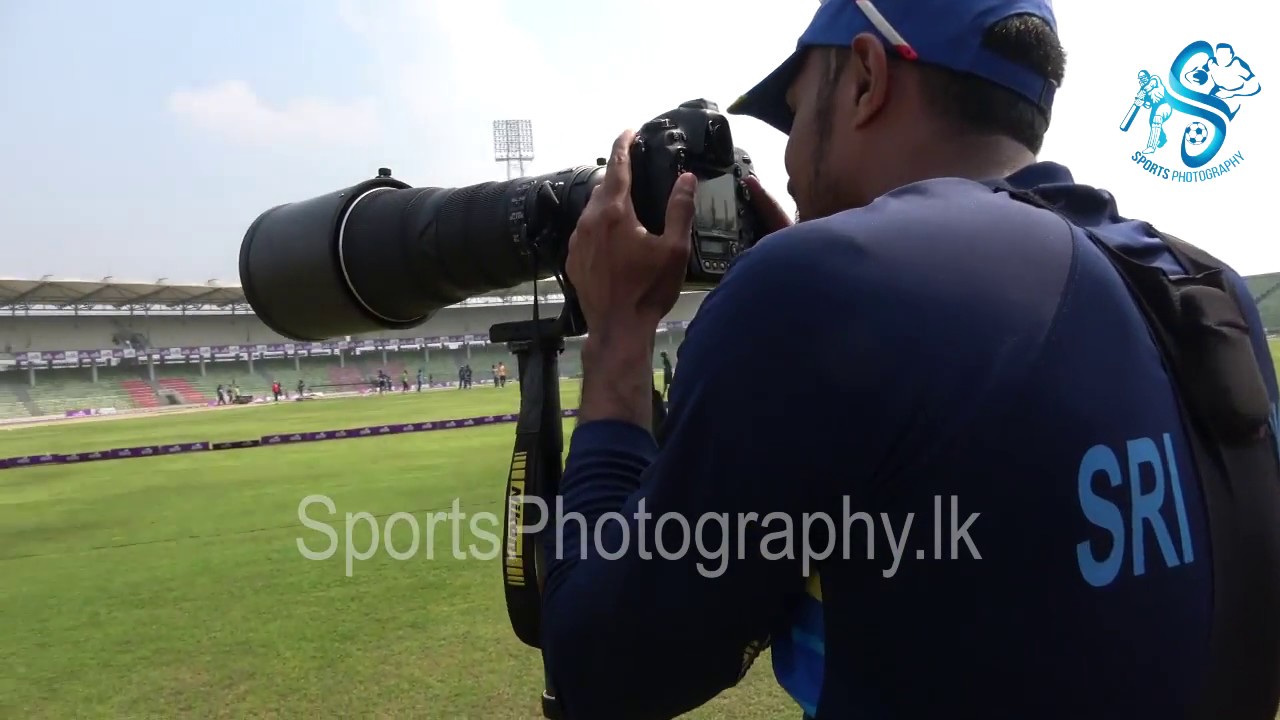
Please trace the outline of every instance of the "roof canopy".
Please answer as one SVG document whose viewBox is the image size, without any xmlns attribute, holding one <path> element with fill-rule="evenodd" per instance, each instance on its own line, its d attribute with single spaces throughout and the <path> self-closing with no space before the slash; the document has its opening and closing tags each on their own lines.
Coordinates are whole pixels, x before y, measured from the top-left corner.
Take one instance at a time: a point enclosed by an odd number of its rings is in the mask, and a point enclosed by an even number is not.
<svg viewBox="0 0 1280 720">
<path fill-rule="evenodd" d="M 97 281 L 54 278 L 47 276 L 38 280 L 0 278 L 0 307 L 21 309 L 58 308 L 65 309 L 103 307 L 122 309 L 161 307 L 176 308 L 223 307 L 246 305 L 244 294 L 238 285 L 224 286 L 213 280 L 204 285 L 170 283 L 163 279 L 151 283 L 131 281 L 119 282 L 109 277 Z"/>
<path fill-rule="evenodd" d="M 154 282 L 118 281 L 110 277 L 99 280 L 64 279 L 47 276 L 39 279 L 0 278 L 0 310 L 38 312 L 151 310 L 252 313 L 239 284 L 224 284 L 212 279 L 205 284 L 173 283 L 163 278 Z M 514 288 L 498 291 L 467 301 L 461 305 L 488 305 L 532 301 L 533 283 L 526 283 Z M 545 281 L 538 284 L 539 296 L 548 301 L 558 301 L 559 286 L 553 281 Z"/>
</svg>

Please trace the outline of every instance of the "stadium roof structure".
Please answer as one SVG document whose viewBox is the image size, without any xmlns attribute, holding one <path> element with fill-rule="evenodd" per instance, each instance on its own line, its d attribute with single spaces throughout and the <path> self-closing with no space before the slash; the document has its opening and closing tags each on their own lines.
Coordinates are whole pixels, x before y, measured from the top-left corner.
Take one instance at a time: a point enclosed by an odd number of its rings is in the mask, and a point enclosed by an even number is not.
<svg viewBox="0 0 1280 720">
<path fill-rule="evenodd" d="M 111 277 L 93 280 L 59 278 L 45 276 L 38 279 L 0 278 L 0 313 L 34 315 L 135 313 L 178 314 L 253 314 L 241 286 L 210 280 L 203 284 L 169 282 L 165 277 L 153 282 L 118 281 Z M 530 304 L 533 299 L 533 283 L 526 283 L 514 288 L 494 292 L 459 303 L 462 307 Z M 564 300 L 555 281 L 539 281 L 537 291 L 542 302 L 559 302 Z"/>
<path fill-rule="evenodd" d="M 238 285 L 230 286 L 211 281 L 203 285 L 169 282 L 163 278 L 154 282 L 118 281 L 110 277 L 97 280 L 64 279 L 45 276 L 39 279 L 0 278 L 0 308 L 17 312 L 66 311 L 79 312 L 164 309 L 173 310 L 213 310 L 250 312 L 242 290 Z"/>
</svg>

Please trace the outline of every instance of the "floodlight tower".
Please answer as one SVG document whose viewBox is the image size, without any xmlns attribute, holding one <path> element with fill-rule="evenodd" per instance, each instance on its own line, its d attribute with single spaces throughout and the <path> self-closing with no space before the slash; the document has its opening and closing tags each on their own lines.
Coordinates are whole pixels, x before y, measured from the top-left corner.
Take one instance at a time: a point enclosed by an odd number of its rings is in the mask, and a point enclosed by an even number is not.
<svg viewBox="0 0 1280 720">
<path fill-rule="evenodd" d="M 495 161 L 505 163 L 507 171 L 507 180 L 525 176 L 525 163 L 534 160 L 534 150 L 531 120 L 499 120 L 493 122 L 493 130 Z"/>
</svg>

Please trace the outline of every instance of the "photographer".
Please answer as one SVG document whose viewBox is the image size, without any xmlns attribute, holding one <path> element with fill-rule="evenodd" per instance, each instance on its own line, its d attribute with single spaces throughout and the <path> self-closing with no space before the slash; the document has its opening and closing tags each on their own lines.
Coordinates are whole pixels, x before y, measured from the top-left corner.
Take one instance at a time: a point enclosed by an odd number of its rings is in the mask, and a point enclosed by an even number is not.
<svg viewBox="0 0 1280 720">
<path fill-rule="evenodd" d="M 675 304 L 687 262 L 697 183 L 680 177 L 670 201 L 664 236 L 652 236 L 637 220 L 629 198 L 631 133 L 623 133 L 570 243 L 568 270 L 588 322 L 581 406 L 561 489 L 564 513 L 582 513 L 587 532 L 570 520 L 555 527 L 544 601 L 543 646 L 552 682 L 568 718 L 670 718 L 695 708 L 736 683 L 767 644 L 778 681 L 810 718 L 1189 718 L 1211 676 L 1216 574 L 1244 560 L 1210 542 L 1208 505 L 1180 392 L 1127 285 L 1085 230 L 1133 250 L 1174 277 L 1189 273 L 1148 224 L 1122 218 L 1110 194 L 1075 182 L 1065 166 L 1036 161 L 1065 64 L 1048 0 L 826 0 L 788 61 L 733 107 L 790 135 L 785 158 L 801 222 L 793 226 L 753 179 L 749 181 L 759 211 L 776 231 L 741 258 L 703 303 L 682 345 L 661 447 L 652 435 L 654 329 Z M 1257 629 L 1239 661 L 1240 720 L 1275 717 L 1277 608 L 1234 619 Z M 1257 312 L 1237 275 L 1231 274 L 1267 384 L 1251 399 L 1275 406 L 1278 392 Z M 797 347 L 795 381 L 761 384 L 777 346 Z M 995 186 L 1044 196 L 1060 214 L 1019 201 Z M 722 572 L 711 574 L 705 548 L 728 549 Z M 1272 592 L 1279 567 L 1257 574 L 1260 591 Z M 850 513 L 866 512 L 873 523 L 848 523 Z M 1238 511 L 1272 513 L 1271 501 Z M 688 525 L 654 522 L 674 513 Z"/>
</svg>

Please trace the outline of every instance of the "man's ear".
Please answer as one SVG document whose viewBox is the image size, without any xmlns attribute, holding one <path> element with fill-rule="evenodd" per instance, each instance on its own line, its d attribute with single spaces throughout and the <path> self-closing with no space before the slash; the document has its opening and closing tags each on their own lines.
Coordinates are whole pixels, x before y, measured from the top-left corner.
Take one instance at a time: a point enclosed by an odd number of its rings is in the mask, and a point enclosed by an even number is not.
<svg viewBox="0 0 1280 720">
<path fill-rule="evenodd" d="M 884 45 L 879 38 L 870 33 L 862 33 L 855 37 L 851 44 L 851 55 L 849 76 L 852 83 L 854 115 L 854 123 L 856 127 L 864 126 L 877 116 L 885 106 L 889 95 L 889 63 Z"/>
</svg>

